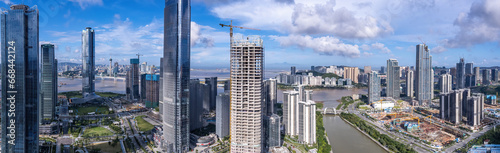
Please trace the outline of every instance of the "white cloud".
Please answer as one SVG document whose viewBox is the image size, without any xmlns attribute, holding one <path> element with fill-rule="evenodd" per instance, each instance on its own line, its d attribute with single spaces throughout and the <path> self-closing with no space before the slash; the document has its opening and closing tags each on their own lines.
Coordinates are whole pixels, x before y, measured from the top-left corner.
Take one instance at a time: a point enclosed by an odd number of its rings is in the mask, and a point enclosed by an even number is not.
<svg viewBox="0 0 500 153">
<path fill-rule="evenodd" d="M 441 53 L 447 51 L 447 49 L 442 46 L 438 46 L 431 49 L 432 54 L 433 53 Z"/>
<path fill-rule="evenodd" d="M 211 37 L 204 35 L 202 35 L 202 29 L 214 29 L 212 28 L 207 26 L 203 26 L 198 24 L 194 22 L 191 22 L 191 35 L 190 33 L 191 39 L 191 46 L 199 45 L 205 47 L 213 47 L 214 45 L 214 39 Z"/>
<path fill-rule="evenodd" d="M 352 58 L 356 58 L 360 56 L 359 45 L 352 45 L 343 43 L 342 41 L 336 38 L 328 36 L 322 37 L 314 38 L 308 35 L 302 36 L 304 35 L 290 35 L 288 36 L 271 36 L 271 38 L 279 42 L 281 46 L 286 47 L 292 46 L 296 46 L 302 49 L 309 48 L 320 54 L 325 55 L 334 55 Z"/>
<path fill-rule="evenodd" d="M 9 0 L 0 0 L 2 2 L 8 5 L 13 4 L 15 4 Z"/>
<path fill-rule="evenodd" d="M 378 43 L 374 43 L 370 45 L 363 44 L 361 47 L 361 49 L 366 51 L 369 50 L 378 50 L 382 53 L 386 53 L 387 54 L 391 53 L 391 50 L 387 48 L 384 44 L 380 43 L 376 42 Z"/>
<path fill-rule="evenodd" d="M 101 0 L 70 0 L 68 1 L 74 2 L 79 4 L 79 5 L 83 10 L 87 7 L 94 5 L 102 6 L 103 5 L 103 1 Z"/>
</svg>

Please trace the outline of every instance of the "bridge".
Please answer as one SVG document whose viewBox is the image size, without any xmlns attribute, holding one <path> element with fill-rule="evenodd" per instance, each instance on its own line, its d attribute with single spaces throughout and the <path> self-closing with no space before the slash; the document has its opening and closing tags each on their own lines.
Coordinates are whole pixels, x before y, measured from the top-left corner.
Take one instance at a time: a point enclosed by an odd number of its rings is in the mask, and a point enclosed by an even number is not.
<svg viewBox="0 0 500 153">
<path fill-rule="evenodd" d="M 345 111 L 343 110 L 336 110 L 336 108 L 332 108 L 326 107 L 322 109 L 321 112 L 323 115 L 337 115 Z"/>
<path fill-rule="evenodd" d="M 102 80 L 114 80 L 115 83 L 117 80 L 123 81 L 126 81 L 126 78 L 120 77 L 114 77 L 102 75 L 96 75 L 98 79 L 99 78 Z"/>
</svg>

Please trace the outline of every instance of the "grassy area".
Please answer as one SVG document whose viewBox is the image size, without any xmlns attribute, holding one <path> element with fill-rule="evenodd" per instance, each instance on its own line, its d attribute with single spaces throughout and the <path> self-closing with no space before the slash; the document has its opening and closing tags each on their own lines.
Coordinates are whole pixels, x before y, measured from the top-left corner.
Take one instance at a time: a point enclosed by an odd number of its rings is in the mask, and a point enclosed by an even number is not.
<svg viewBox="0 0 500 153">
<path fill-rule="evenodd" d="M 324 102 L 316 102 L 316 108 L 318 109 L 322 109 L 324 104 L 322 103 Z"/>
<path fill-rule="evenodd" d="M 143 119 L 146 116 L 144 115 L 140 116 L 135 117 L 135 119 L 137 123 L 137 125 L 139 129 L 139 131 L 146 132 L 152 130 L 154 127 L 155 126 L 151 124 Z"/>
<path fill-rule="evenodd" d="M 46 141 L 54 142 L 55 144 L 56 140 L 55 139 L 48 137 L 40 137 L 39 140 Z"/>
<path fill-rule="evenodd" d="M 76 138 L 77 137 L 78 137 L 81 132 L 82 128 L 80 127 L 70 127 L 68 133 L 72 135 L 72 136 Z"/>
<path fill-rule="evenodd" d="M 88 113 L 93 112 L 95 112 L 95 114 L 108 114 L 110 113 L 109 108 L 108 106 L 83 106 L 81 107 L 71 107 L 70 110 L 73 110 L 73 114 L 80 115 L 88 115 Z"/>
<path fill-rule="evenodd" d="M 104 143 L 99 143 L 90 145 L 89 148 L 92 148 L 89 150 L 99 150 L 99 152 L 106 153 L 113 153 L 122 152 L 121 146 L 120 146 L 118 142 L 118 145 L 113 146 L 106 142 L 102 142 Z"/>
<path fill-rule="evenodd" d="M 316 135 L 318 152 L 321 153 L 330 153 L 332 147 L 331 146 L 328 142 L 326 136 L 326 132 L 323 123 L 323 116 L 320 112 L 316 112 Z"/>
<path fill-rule="evenodd" d="M 96 92 L 96 94 L 102 97 L 109 97 L 107 98 L 114 97 L 120 97 L 125 96 L 124 94 L 120 94 L 111 92 Z"/>
<path fill-rule="evenodd" d="M 105 136 L 109 136 L 114 134 L 109 130 L 103 127 L 91 127 L 93 128 L 89 128 L 85 129 L 84 134 L 83 132 L 83 137 L 88 137 Z"/>
<path fill-rule="evenodd" d="M 70 91 L 66 92 L 62 92 L 58 94 L 60 95 L 64 95 L 68 98 L 82 98 L 83 96 L 81 92 L 79 91 Z"/>
<path fill-rule="evenodd" d="M 332 78 L 333 77 L 337 79 L 337 80 L 341 77 L 333 73 L 325 73 L 321 75 L 323 79 L 324 78 Z"/>
</svg>

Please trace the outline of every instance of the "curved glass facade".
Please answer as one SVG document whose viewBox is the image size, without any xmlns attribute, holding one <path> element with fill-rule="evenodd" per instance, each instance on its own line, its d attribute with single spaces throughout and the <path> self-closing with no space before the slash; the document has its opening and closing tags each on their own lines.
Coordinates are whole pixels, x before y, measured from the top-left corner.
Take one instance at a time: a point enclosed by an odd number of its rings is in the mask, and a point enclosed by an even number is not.
<svg viewBox="0 0 500 153">
<path fill-rule="evenodd" d="M 86 29 L 82 31 L 82 85 L 82 91 L 83 97 L 86 97 L 90 95 L 94 95 L 95 91 L 95 44 L 95 35 L 94 30 L 89 27 L 86 28 Z"/>
</svg>

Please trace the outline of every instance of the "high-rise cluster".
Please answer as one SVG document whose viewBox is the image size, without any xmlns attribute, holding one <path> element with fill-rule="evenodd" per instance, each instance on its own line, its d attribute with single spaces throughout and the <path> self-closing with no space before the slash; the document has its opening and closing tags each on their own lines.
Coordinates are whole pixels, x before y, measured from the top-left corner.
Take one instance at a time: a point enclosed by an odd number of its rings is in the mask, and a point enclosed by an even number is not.
<svg viewBox="0 0 500 153">
<path fill-rule="evenodd" d="M 316 103 L 312 99 L 312 90 L 304 90 L 302 86 L 300 86 L 296 90 L 288 91 L 283 93 L 283 123 L 285 130 L 285 134 L 293 136 L 298 136 L 300 142 L 307 144 L 312 144 L 316 142 L 316 108 Z"/>
</svg>

